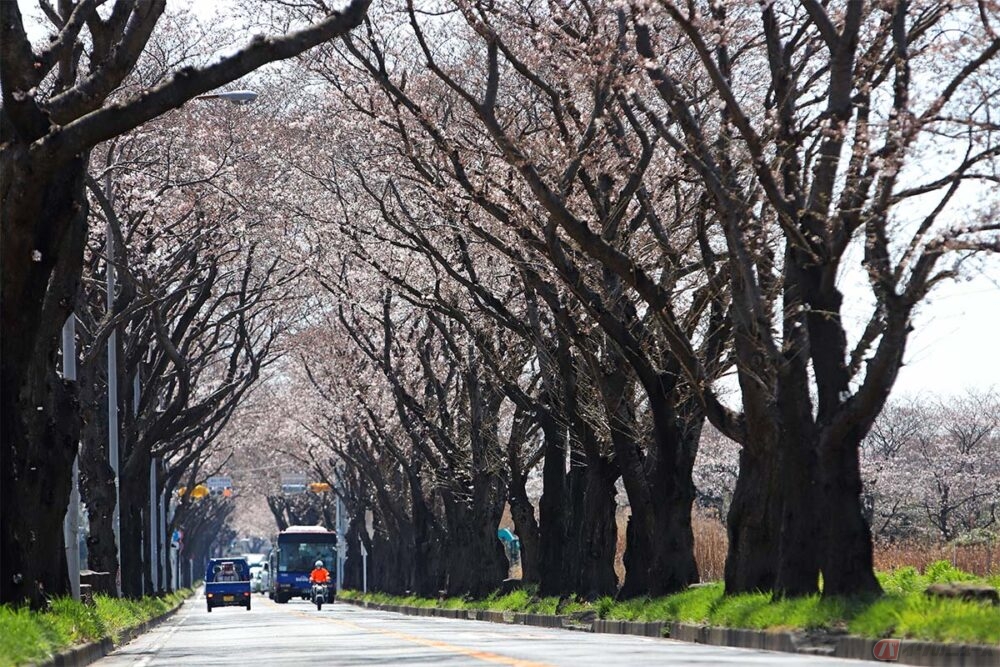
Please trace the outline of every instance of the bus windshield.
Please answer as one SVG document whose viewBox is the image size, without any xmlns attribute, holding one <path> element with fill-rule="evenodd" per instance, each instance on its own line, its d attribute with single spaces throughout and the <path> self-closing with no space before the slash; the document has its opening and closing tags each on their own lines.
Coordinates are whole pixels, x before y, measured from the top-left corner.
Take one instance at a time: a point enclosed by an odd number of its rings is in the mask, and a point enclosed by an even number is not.
<svg viewBox="0 0 1000 667">
<path fill-rule="evenodd" d="M 279 572 L 310 572 L 313 568 L 316 561 L 321 560 L 326 568 L 332 571 L 336 560 L 336 546 L 334 537 L 323 539 L 313 535 L 305 535 L 301 536 L 283 536 L 279 543 L 278 566 Z"/>
</svg>

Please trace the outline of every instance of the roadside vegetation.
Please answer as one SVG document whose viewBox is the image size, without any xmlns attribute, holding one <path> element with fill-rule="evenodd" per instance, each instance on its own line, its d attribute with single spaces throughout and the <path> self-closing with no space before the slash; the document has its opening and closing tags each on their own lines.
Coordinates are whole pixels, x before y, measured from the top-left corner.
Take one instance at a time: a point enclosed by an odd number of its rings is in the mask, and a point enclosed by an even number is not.
<svg viewBox="0 0 1000 667">
<path fill-rule="evenodd" d="M 93 607 L 67 597 L 53 600 L 46 611 L 36 612 L 24 607 L 0 606 L 0 667 L 29 664 L 43 661 L 57 653 L 75 645 L 100 640 L 108 636 L 116 643 L 127 630 L 172 609 L 193 592 L 189 589 L 183 589 L 160 597 L 146 597 L 136 600 L 114 598 L 102 595 L 95 596 Z"/>
<path fill-rule="evenodd" d="M 535 589 L 530 587 L 504 595 L 494 594 L 484 599 L 447 598 L 437 599 L 344 591 L 340 595 L 345 599 L 424 607 L 462 608 L 529 613 L 570 614 L 592 611 L 601 619 L 640 621 L 675 621 L 725 627 L 765 630 L 793 630 L 828 631 L 874 638 L 893 637 L 943 642 L 994 644 L 1000 642 L 1000 610 L 991 603 L 938 598 L 925 595 L 926 587 L 936 583 L 977 582 L 1000 588 L 1000 575 L 979 577 L 955 568 L 947 561 L 937 561 L 927 566 L 922 573 L 911 566 L 877 574 L 885 595 L 875 598 L 822 598 L 820 594 L 776 600 L 768 593 L 749 593 L 726 596 L 722 581 L 699 585 L 679 593 L 655 598 L 646 597 L 617 601 L 610 597 L 602 597 L 592 603 L 535 595 Z"/>
</svg>

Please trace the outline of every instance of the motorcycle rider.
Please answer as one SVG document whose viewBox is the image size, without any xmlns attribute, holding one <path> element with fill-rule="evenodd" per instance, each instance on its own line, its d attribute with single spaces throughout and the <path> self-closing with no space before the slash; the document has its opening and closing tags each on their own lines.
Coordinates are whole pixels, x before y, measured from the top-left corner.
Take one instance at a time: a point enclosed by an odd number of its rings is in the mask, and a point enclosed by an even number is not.
<svg viewBox="0 0 1000 667">
<path fill-rule="evenodd" d="M 314 583 L 329 584 L 330 580 L 330 572 L 324 568 L 322 560 L 317 560 L 309 578 L 310 583 Z"/>
</svg>

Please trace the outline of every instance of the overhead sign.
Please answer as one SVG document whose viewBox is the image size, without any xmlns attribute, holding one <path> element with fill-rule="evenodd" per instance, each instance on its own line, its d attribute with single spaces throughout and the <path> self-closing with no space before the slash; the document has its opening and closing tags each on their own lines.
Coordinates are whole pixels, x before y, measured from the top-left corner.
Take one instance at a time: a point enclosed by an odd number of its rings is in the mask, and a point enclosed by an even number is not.
<svg viewBox="0 0 1000 667">
<path fill-rule="evenodd" d="M 210 490 L 214 491 L 232 487 L 232 481 L 230 477 L 226 476 L 214 476 L 208 478 L 206 483 Z"/>
<path fill-rule="evenodd" d="M 214 476 L 208 478 L 206 482 L 209 492 L 213 495 L 222 495 L 229 498 L 232 494 L 232 490 L 233 486 L 231 478 L 227 476 Z"/>
<path fill-rule="evenodd" d="M 281 475 L 282 491 L 285 495 L 292 495 L 306 492 L 307 486 L 307 478 L 305 474 L 291 473 L 285 473 Z"/>
</svg>

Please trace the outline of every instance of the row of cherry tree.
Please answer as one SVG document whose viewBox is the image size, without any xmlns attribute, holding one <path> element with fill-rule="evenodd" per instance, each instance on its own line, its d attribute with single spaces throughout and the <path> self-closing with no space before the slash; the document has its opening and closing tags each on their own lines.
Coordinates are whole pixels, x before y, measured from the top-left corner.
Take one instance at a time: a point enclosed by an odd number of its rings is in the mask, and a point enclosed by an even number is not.
<svg viewBox="0 0 1000 667">
<path fill-rule="evenodd" d="M 317 467 L 339 485 L 352 514 L 351 531 L 375 557 L 375 581 L 383 590 L 480 594 L 494 589 L 507 570 L 495 530 L 506 502 L 523 546 L 523 575 L 547 593 L 642 595 L 676 591 L 698 580 L 691 525 L 694 460 L 706 424 L 739 446 L 739 466 L 727 512 L 726 590 L 796 595 L 822 591 L 829 595 L 878 592 L 859 455 L 901 368 L 915 310 L 936 283 L 959 276 L 970 259 L 999 248 L 995 182 L 1000 143 L 994 118 L 1000 81 L 995 5 L 990 3 L 862 2 L 675 3 L 451 1 L 434 5 L 398 0 L 377 7 L 358 31 L 303 58 L 302 93 L 285 126 L 276 130 L 299 190 L 284 203 L 318 294 L 309 324 L 298 330 L 300 366 L 286 396 L 297 406 Z M 616 484 L 620 481 L 630 508 L 623 583 L 614 575 Z M 536 509 L 525 490 L 537 469 L 543 490 Z M 366 508 L 377 517 L 374 539 L 360 529 Z"/>
<path fill-rule="evenodd" d="M 763 3 L 444 2 L 391 1 L 370 14 L 365 0 L 337 12 L 320 3 L 247 3 L 257 24 L 275 18 L 284 36 L 258 39 L 229 55 L 193 50 L 190 31 L 170 32 L 162 0 L 118 0 L 107 10 L 82 0 L 43 6 L 57 39 L 32 47 L 17 3 L 1 3 L 3 262 L 2 336 L 0 601 L 16 601 L 65 590 L 61 525 L 77 443 L 84 441 L 83 482 L 103 558 L 108 558 L 109 479 L 100 424 L 105 343 L 113 338 L 121 361 L 123 586 L 139 591 L 149 460 L 166 459 L 156 484 L 189 487 L 220 459 L 210 450 L 266 366 L 291 349 L 298 363 L 281 363 L 270 391 L 308 440 L 308 457 L 341 490 L 350 509 L 349 561 L 357 564 L 359 538 L 376 557 L 376 581 L 387 590 L 487 592 L 507 571 L 495 531 L 506 502 L 523 543 L 525 576 L 546 591 L 634 595 L 677 590 L 698 579 L 691 528 L 692 468 L 706 423 L 738 445 L 740 466 L 728 511 L 727 591 L 815 592 L 821 572 L 826 594 L 876 592 L 859 452 L 900 370 L 914 310 L 936 283 L 959 276 L 972 258 L 999 247 L 996 211 L 996 101 L 999 44 L 993 1 L 847 3 L 834 9 L 810 0 Z M 194 96 L 318 45 L 299 65 L 263 80 L 260 113 L 185 108 L 163 116 Z M 62 323 L 77 312 L 83 382 L 65 382 L 55 365 Z M 614 580 L 615 496 L 619 482 L 631 507 L 624 583 Z M 102 293 L 109 261 L 120 279 L 116 294 Z M 361 529 L 366 508 L 376 516 L 374 538 Z M 536 511 L 527 488 L 537 481 L 543 490 Z M 861 296 L 843 297 L 853 279 Z"/>
<path fill-rule="evenodd" d="M 312 22 L 286 21 L 270 38 L 260 21 L 249 22 L 250 42 L 233 32 L 239 25 L 231 15 L 228 32 L 191 29 L 190 17 L 165 13 L 166 0 L 39 0 L 32 13 L 28 2 L 0 2 L 0 195 L 3 241 L 0 251 L 0 508 L 0 602 L 43 604 L 49 596 L 69 593 L 62 525 L 70 495 L 73 463 L 82 442 L 81 471 L 91 522 L 91 553 L 98 567 L 115 573 L 111 518 L 115 503 L 101 414 L 115 418 L 104 402 L 103 343 L 109 340 L 118 357 L 120 451 L 122 587 L 132 596 L 144 588 L 142 527 L 150 524 L 144 506 L 152 483 L 171 491 L 185 474 L 197 480 L 205 452 L 260 372 L 284 323 L 272 313 L 296 272 L 277 260 L 253 230 L 262 219 L 247 211 L 230 152 L 239 143 L 213 131 L 220 143 L 210 146 L 196 117 L 162 117 L 195 97 L 232 82 L 266 64 L 294 56 L 357 27 L 370 1 L 359 0 L 325 11 Z M 75 313 L 81 380 L 61 376 L 59 362 L 64 323 Z M 205 506 L 192 511 L 210 538 L 227 513 Z M 119 276 L 113 294 L 101 293 L 109 264 Z M 267 16 L 268 1 L 247 2 L 248 16 Z M 171 464 L 150 481 L 151 459 L 165 459 Z M 161 117 L 162 127 L 142 126 Z"/>
<path fill-rule="evenodd" d="M 891 402 L 879 417 L 862 448 L 862 472 L 865 484 L 864 502 L 875 538 L 887 541 L 911 540 L 930 537 L 944 542 L 978 540 L 995 545 L 1000 526 L 1000 406 L 1000 395 L 995 392 L 971 392 L 964 396 L 924 400 L 912 399 Z"/>
</svg>

